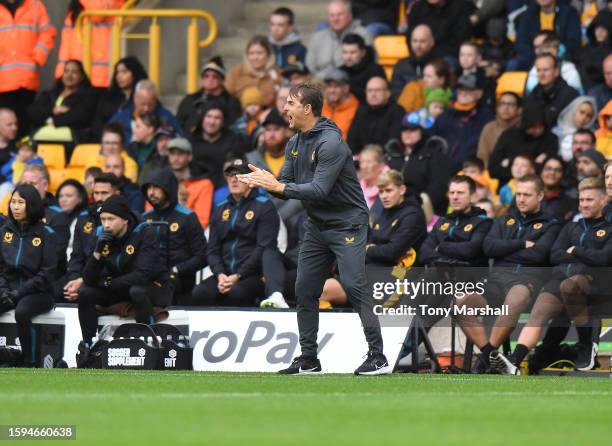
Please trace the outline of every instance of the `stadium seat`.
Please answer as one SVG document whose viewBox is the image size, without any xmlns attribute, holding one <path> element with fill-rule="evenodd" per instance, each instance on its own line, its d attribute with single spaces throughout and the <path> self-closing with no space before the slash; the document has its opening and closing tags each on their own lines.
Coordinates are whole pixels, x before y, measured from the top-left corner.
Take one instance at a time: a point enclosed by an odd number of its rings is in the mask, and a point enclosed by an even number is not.
<svg viewBox="0 0 612 446">
<path fill-rule="evenodd" d="M 401 59 L 408 57 L 409 51 L 405 35 L 383 35 L 376 38 L 374 42 L 374 47 L 377 54 L 379 63 L 384 69 L 388 79 L 389 79 L 390 81 L 394 65 Z"/>
<path fill-rule="evenodd" d="M 509 71 L 504 73 L 499 77 L 497 81 L 496 96 L 499 98 L 503 92 L 514 92 L 520 96 L 524 96 L 523 95 L 528 74 L 528 72 L 524 71 Z"/>
<path fill-rule="evenodd" d="M 85 167 L 66 167 L 68 168 L 56 169 L 50 168 L 49 171 L 50 180 L 49 185 L 49 191 L 54 194 L 56 193 L 61 183 L 67 179 L 74 179 L 80 182 L 84 182 L 84 177 Z"/>
<path fill-rule="evenodd" d="M 63 169 L 65 166 L 65 147 L 61 144 L 39 144 L 37 147 L 37 154 L 43 159 L 45 164 L 48 168 L 59 169 Z"/>
<path fill-rule="evenodd" d="M 100 144 L 80 144 L 75 147 L 70 160 L 68 167 L 81 167 L 98 166 L 98 159 L 100 148 Z"/>
</svg>

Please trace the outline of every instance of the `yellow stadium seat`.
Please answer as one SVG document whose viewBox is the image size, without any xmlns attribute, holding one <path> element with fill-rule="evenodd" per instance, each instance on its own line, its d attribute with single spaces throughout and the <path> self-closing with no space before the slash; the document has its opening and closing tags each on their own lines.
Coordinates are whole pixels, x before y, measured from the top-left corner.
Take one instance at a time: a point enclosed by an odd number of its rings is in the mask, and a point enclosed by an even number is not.
<svg viewBox="0 0 612 446">
<path fill-rule="evenodd" d="M 528 74 L 528 72 L 524 71 L 509 71 L 504 73 L 497 79 L 496 96 L 499 98 L 503 92 L 514 92 L 520 96 L 524 96 L 523 95 Z"/>
<path fill-rule="evenodd" d="M 81 167 L 67 167 L 69 168 L 57 169 L 48 169 L 50 177 L 49 187 L 49 191 L 54 194 L 56 194 L 57 190 L 62 183 L 63 182 L 68 179 L 73 179 L 78 181 L 82 183 L 84 180 L 84 176 L 85 168 Z"/>
<path fill-rule="evenodd" d="M 65 165 L 65 147 L 61 144 L 39 144 L 37 147 L 37 153 L 44 161 L 45 165 L 49 168 L 59 169 L 63 169 Z"/>
<path fill-rule="evenodd" d="M 394 65 L 401 59 L 408 57 L 409 51 L 405 35 L 384 35 L 382 36 L 378 36 L 374 41 L 374 47 L 377 54 L 379 63 L 384 69 L 388 79 L 391 79 L 391 76 Z"/>
<path fill-rule="evenodd" d="M 98 159 L 100 148 L 100 144 L 80 144 L 75 147 L 70 160 L 68 167 L 85 167 L 94 166 L 98 165 Z"/>
</svg>

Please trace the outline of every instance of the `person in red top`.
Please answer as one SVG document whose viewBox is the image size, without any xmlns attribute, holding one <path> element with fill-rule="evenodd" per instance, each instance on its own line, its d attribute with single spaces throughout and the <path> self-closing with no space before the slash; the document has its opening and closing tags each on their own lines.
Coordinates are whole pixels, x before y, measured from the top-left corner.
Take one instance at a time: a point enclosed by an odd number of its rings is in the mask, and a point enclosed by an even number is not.
<svg viewBox="0 0 612 446">
<path fill-rule="evenodd" d="M 38 69 L 46 63 L 48 56 L 53 49 L 56 31 L 50 22 L 45 6 L 41 0 L 0 0 L 0 67 L 0 108 L 5 107 L 14 110 L 18 117 L 20 137 L 27 134 L 28 129 L 26 117 L 26 109 L 33 102 L 40 83 Z"/>
<path fill-rule="evenodd" d="M 349 80 L 348 75 L 344 71 L 334 68 L 328 69 L 323 77 L 325 82 L 324 97 L 324 103 L 322 111 L 322 116 L 330 119 L 335 122 L 342 132 L 342 138 L 346 140 L 348 132 L 356 112 L 360 104 L 358 100 L 350 91 Z"/>
</svg>

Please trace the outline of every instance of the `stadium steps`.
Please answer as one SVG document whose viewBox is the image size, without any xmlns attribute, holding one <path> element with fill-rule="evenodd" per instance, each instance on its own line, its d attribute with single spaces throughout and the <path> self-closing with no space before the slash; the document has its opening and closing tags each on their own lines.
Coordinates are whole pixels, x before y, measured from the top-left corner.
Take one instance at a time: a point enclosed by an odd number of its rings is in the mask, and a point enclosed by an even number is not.
<svg viewBox="0 0 612 446">
<path fill-rule="evenodd" d="M 291 8 L 296 16 L 296 28 L 301 34 L 303 43 L 307 44 L 312 33 L 320 22 L 326 20 L 328 0 L 312 0 L 307 3 L 293 0 L 288 1 L 274 0 L 255 0 L 237 1 L 225 0 L 225 6 L 221 7 L 222 2 L 212 1 L 203 6 L 201 1 L 160 0 L 158 8 L 186 8 L 207 9 L 217 18 L 219 29 L 219 35 L 211 46 L 201 51 L 200 55 L 201 63 L 214 55 L 222 55 L 227 72 L 236 64 L 242 63 L 246 44 L 249 38 L 257 34 L 268 35 L 268 19 L 271 12 L 278 7 L 285 6 Z M 177 39 L 162 39 L 162 66 L 175 73 L 162 73 L 162 100 L 165 106 L 175 112 L 183 95 L 186 76 L 185 71 L 184 48 L 177 47 L 184 39 L 182 29 L 176 33 Z M 165 63 L 163 58 L 174 58 L 177 53 L 175 65 Z M 146 47 L 140 54 L 146 55 Z M 162 30 L 164 36 L 166 31 Z M 236 9 L 231 8 L 236 5 Z"/>
</svg>

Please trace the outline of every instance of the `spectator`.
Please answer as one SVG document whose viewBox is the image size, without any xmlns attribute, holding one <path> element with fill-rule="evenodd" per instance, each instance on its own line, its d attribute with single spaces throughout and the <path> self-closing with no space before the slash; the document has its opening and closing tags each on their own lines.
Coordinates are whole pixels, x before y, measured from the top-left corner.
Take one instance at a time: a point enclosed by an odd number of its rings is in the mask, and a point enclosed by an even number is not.
<svg viewBox="0 0 612 446">
<path fill-rule="evenodd" d="M 411 121 L 418 122 L 424 129 L 428 129 L 432 127 L 439 116 L 442 115 L 448 106 L 452 93 L 449 89 L 433 88 L 432 89 L 428 89 L 425 95 L 425 107 L 409 114 L 409 118 Z"/>
<path fill-rule="evenodd" d="M 137 162 L 139 170 L 145 164 L 156 151 L 156 132 L 160 125 L 160 123 L 156 116 L 152 114 L 143 114 L 135 117 L 134 124 L 132 131 L 133 135 L 133 141 L 130 145 L 128 150 L 131 157 Z"/>
<path fill-rule="evenodd" d="M 133 139 L 132 130 L 137 116 L 148 114 L 154 114 L 163 124 L 172 126 L 178 134 L 182 134 L 182 129 L 173 114 L 162 105 L 158 98 L 158 90 L 154 83 L 147 79 L 137 82 L 133 97 L 133 101 L 124 108 L 113 115 L 110 121 L 120 123 L 124 129 L 124 140 L 127 144 L 131 143 Z"/>
<path fill-rule="evenodd" d="M 554 31 L 558 37 L 565 50 L 565 57 L 570 59 L 579 47 L 581 38 L 580 23 L 577 11 L 565 1 L 549 0 L 538 0 L 528 5 L 526 10 L 519 18 L 515 45 L 518 56 L 508 62 L 507 70 L 526 70 L 532 66 L 535 56 L 532 45 L 533 39 L 539 31 Z"/>
<path fill-rule="evenodd" d="M 56 240 L 58 252 L 57 267 L 57 279 L 54 283 L 54 296 L 57 302 L 63 302 L 63 289 L 67 282 L 66 271 L 67 262 L 71 255 L 74 247 L 73 245 L 76 223 L 78 217 L 88 204 L 86 191 L 82 184 L 76 180 L 72 179 L 67 179 L 57 189 L 58 204 L 61 210 L 54 219 L 54 229 L 56 232 Z"/>
<path fill-rule="evenodd" d="M 359 153 L 366 144 L 377 144 L 383 146 L 391 139 L 398 139 L 400 132 L 401 122 L 404 112 L 391 98 L 388 81 L 383 77 L 373 77 L 368 81 L 366 89 L 366 102 L 358 108 L 348 133 L 347 142 L 354 154 Z"/>
<path fill-rule="evenodd" d="M 469 17 L 475 10 L 473 3 L 463 0 L 424 0 L 415 2 L 409 10 L 408 19 L 408 36 L 410 36 L 415 27 L 421 24 L 427 24 L 433 32 L 436 44 L 436 48 L 443 57 L 448 57 L 456 60 L 460 43 L 469 40 L 472 34 L 472 28 Z"/>
<path fill-rule="evenodd" d="M 450 89 L 452 82 L 452 74 L 450 68 L 443 59 L 434 59 L 426 64 L 423 73 L 423 79 L 408 82 L 404 87 L 397 101 L 399 105 L 403 107 L 406 112 L 413 112 L 423 107 L 425 103 L 425 94 L 430 89 L 437 88 Z"/>
<path fill-rule="evenodd" d="M 119 9 L 123 6 L 124 0 L 70 0 L 61 35 L 61 42 L 58 53 L 58 60 L 55 71 L 55 77 L 59 79 L 63 75 L 65 64 L 68 60 L 83 60 L 83 49 L 82 36 L 77 33 L 77 20 L 82 12 L 93 10 L 108 10 Z M 109 78 L 111 63 L 111 50 L 110 46 L 114 17 L 98 17 L 89 18 L 92 27 L 91 40 L 91 50 L 92 66 L 90 75 L 91 83 L 94 87 L 101 87 L 105 88 L 109 86 Z"/>
<path fill-rule="evenodd" d="M 260 128 L 260 124 L 264 110 L 264 104 L 262 94 L 258 87 L 247 87 L 241 94 L 240 99 L 242 110 L 242 114 L 234 123 L 231 128 L 232 132 L 242 136 L 246 139 L 250 139 L 252 141 L 256 141 Z"/>
<path fill-rule="evenodd" d="M 142 182 L 149 173 L 169 166 L 168 159 L 168 144 L 176 135 L 174 129 L 169 126 L 161 126 L 156 132 L 155 136 L 156 144 L 156 149 L 147 160 L 139 171 L 138 180 L 138 184 L 142 184 Z"/>
<path fill-rule="evenodd" d="M 545 214 L 555 218 L 562 222 L 569 221 L 577 210 L 577 204 L 576 200 L 568 195 L 563 186 L 565 169 L 565 165 L 562 159 L 556 155 L 551 155 L 544 161 L 540 177 L 544 185 L 544 198 L 542 202 L 542 210 Z"/>
<path fill-rule="evenodd" d="M 95 166 L 92 166 L 85 169 L 84 175 L 84 179 L 83 184 L 86 190 L 88 196 L 88 200 L 90 204 L 93 202 L 93 189 L 94 183 L 96 178 L 103 174 L 103 170 L 99 167 Z"/>
<path fill-rule="evenodd" d="M 537 71 L 538 84 L 526 98 L 542 104 L 545 108 L 545 123 L 550 129 L 554 126 L 560 113 L 572 100 L 578 96 L 578 92 L 567 84 L 560 76 L 559 63 L 559 59 L 547 53 L 536 56 L 535 66 Z"/>
<path fill-rule="evenodd" d="M 520 122 L 522 109 L 522 102 L 520 97 L 514 92 L 506 92 L 501 94 L 497 102 L 495 120 L 488 123 L 484 126 L 480 136 L 478 144 L 477 157 L 483 161 L 486 168 L 489 166 L 489 160 L 500 136 L 504 131 L 510 128 L 517 128 Z"/>
<path fill-rule="evenodd" d="M 116 113 L 126 108 L 133 101 L 133 97 L 136 85 L 142 80 L 148 78 L 148 74 L 138 59 L 132 56 L 128 56 L 119 60 L 115 65 L 110 87 L 101 94 L 99 100 L 93 120 L 92 127 L 92 135 L 94 140 L 98 140 L 101 136 L 103 127 L 111 118 Z"/>
<path fill-rule="evenodd" d="M 31 144 L 26 142 L 18 143 L 18 148 L 16 153 L 5 152 L 9 155 L 8 161 L 4 163 L 0 170 L 0 174 L 4 180 L 4 181 L 0 187 L 0 196 L 5 197 L 12 192 L 15 185 L 19 183 L 26 166 L 31 165 L 35 165 L 44 166 L 44 160 L 39 156 L 37 156 Z"/>
<path fill-rule="evenodd" d="M 589 25 L 586 33 L 588 40 L 587 44 L 579 49 L 576 56 L 576 63 L 580 69 L 580 73 L 585 90 L 588 90 L 605 81 L 601 68 L 604 61 L 612 52 L 612 10 L 602 9 Z"/>
<path fill-rule="evenodd" d="M 515 204 L 514 199 L 517 181 L 527 175 L 533 175 L 535 172 L 534 160 L 528 155 L 518 154 L 513 158 L 511 165 L 511 172 L 512 178 L 504 185 L 500 187 L 499 194 L 501 204 L 507 207 Z"/>
<path fill-rule="evenodd" d="M 53 50 L 56 31 L 51 23 L 43 2 L 34 0 L 24 0 L 22 1 L 0 1 L 0 8 L 0 60 L 3 68 L 0 72 L 0 108 L 8 108 L 13 110 L 17 116 L 19 127 L 19 136 L 27 135 L 29 129 L 29 123 L 27 117 L 27 109 L 32 104 L 39 89 L 39 68 L 45 65 L 49 54 Z"/>
<path fill-rule="evenodd" d="M 376 37 L 380 35 L 396 34 L 399 17 L 399 6 L 400 0 L 390 0 L 386 1 L 374 0 L 351 0 L 352 11 L 352 15 L 365 26 L 372 37 Z"/>
<path fill-rule="evenodd" d="M 484 91 L 482 80 L 472 73 L 461 77 L 457 84 L 457 99 L 451 108 L 447 109 L 436 121 L 432 129 L 433 133 L 445 139 L 448 145 L 448 154 L 451 159 L 451 172 L 457 172 L 461 167 L 462 161 L 468 157 L 476 154 L 479 137 L 485 124 L 494 119 L 493 115 L 487 107 L 481 101 Z"/>
<path fill-rule="evenodd" d="M 501 18 L 490 19 L 486 26 L 484 41 L 482 45 L 482 56 L 488 76 L 496 77 L 502 74 L 509 60 L 513 58 L 516 53 L 514 44 L 508 38 L 505 17 Z"/>
<path fill-rule="evenodd" d="M 596 140 L 594 133 L 590 130 L 586 129 L 578 129 L 573 135 L 571 150 L 572 152 L 572 158 L 567 162 L 565 176 L 564 174 L 565 186 L 568 190 L 568 194 L 577 200 L 578 196 L 577 189 L 578 179 L 577 164 L 578 156 L 581 152 L 594 149 Z"/>
<path fill-rule="evenodd" d="M 105 158 L 109 156 L 118 154 L 123 158 L 125 166 L 125 174 L 131 181 L 136 182 L 139 170 L 136 161 L 124 149 L 124 134 L 123 127 L 117 123 L 106 124 L 102 129 L 102 134 L 100 146 L 100 156 L 98 159 L 97 167 L 103 169 L 105 165 Z"/>
<path fill-rule="evenodd" d="M 391 90 L 394 98 L 398 98 L 406 84 L 411 81 L 418 80 L 423 78 L 423 71 L 426 64 L 435 58 L 435 43 L 432 31 L 429 26 L 423 24 L 415 27 L 410 36 L 408 43 L 410 51 L 408 57 L 398 61 L 394 67 L 391 82 Z"/>
<path fill-rule="evenodd" d="M 36 141 L 87 142 L 97 101 L 97 98 L 85 73 L 82 63 L 76 60 L 66 61 L 64 72 L 61 78 L 57 80 L 53 89 L 40 94 L 36 100 L 28 109 L 28 117 L 31 125 L 35 131 L 33 139 Z"/>
<path fill-rule="evenodd" d="M 313 79 L 307 66 L 302 62 L 297 62 L 286 65 L 282 71 L 282 75 L 287 81 L 290 87 L 295 86 L 306 83 L 313 82 Z"/>
<path fill-rule="evenodd" d="M 389 167 L 402 173 L 409 192 L 418 195 L 426 194 L 436 213 L 442 215 L 446 214 L 447 201 L 446 196 L 446 186 L 451 174 L 446 142 L 438 136 L 433 136 L 427 131 L 422 128 L 418 122 L 413 122 L 404 116 L 400 138 L 388 144 L 385 148 L 385 158 Z"/>
<path fill-rule="evenodd" d="M 144 199 L 137 184 L 134 183 L 125 176 L 125 164 L 122 157 L 116 154 L 114 155 L 110 155 L 105 158 L 105 173 L 111 173 L 119 179 L 119 189 L 121 194 L 128 199 L 129 206 L 131 211 L 139 215 L 144 211 Z"/>
<path fill-rule="evenodd" d="M 350 127 L 359 106 L 359 102 L 355 96 L 350 92 L 350 88 L 348 82 L 348 75 L 344 71 L 334 68 L 325 72 L 323 79 L 325 83 L 324 94 L 324 103 L 321 115 L 334 121 L 341 131 L 343 139 L 346 140 Z"/>
<path fill-rule="evenodd" d="M 490 0 L 481 2 L 473 1 L 477 8 L 470 16 L 470 22 L 475 29 L 480 30 L 486 23 L 487 27 L 491 21 L 505 16 L 506 10 L 504 1 L 496 0 Z"/>
<path fill-rule="evenodd" d="M 20 184 L 29 184 L 35 187 L 43 201 L 44 211 L 44 221 L 51 226 L 54 227 L 54 217 L 62 210 L 57 205 L 57 201 L 51 192 L 49 192 L 49 172 L 45 166 L 38 164 L 27 164 L 20 179 Z"/>
<path fill-rule="evenodd" d="M 28 368 L 34 366 L 36 348 L 32 321 L 33 317 L 53 309 L 52 284 L 56 274 L 56 240 L 54 231 L 43 222 L 44 210 L 42 202 L 36 190 L 31 185 L 19 185 L 12 195 L 7 221 L 0 230 L 3 241 L 0 246 L 0 314 L 15 309 L 14 315 L 21 347 L 18 364 Z"/>
<path fill-rule="evenodd" d="M 490 157 L 488 166 L 491 176 L 499 180 L 502 185 L 510 180 L 510 162 L 519 153 L 529 155 L 536 161 L 536 166 L 540 166 L 547 156 L 556 154 L 558 150 L 558 139 L 549 129 L 545 122 L 543 105 L 526 101 L 523 105 L 523 109 L 520 126 L 504 130 L 500 136 Z"/>
<path fill-rule="evenodd" d="M 364 147 L 360 153 L 359 158 L 359 177 L 360 185 L 364 195 L 369 210 L 377 216 L 383 209 L 374 209 L 375 205 L 378 204 L 377 208 L 381 207 L 379 201 L 378 179 L 381 174 L 389 169 L 385 164 L 384 154 L 381 146 L 372 144 Z"/>
<path fill-rule="evenodd" d="M 278 178 L 285 161 L 285 148 L 288 141 L 294 132 L 288 128 L 290 127 L 274 108 L 267 116 L 262 124 L 263 128 L 263 141 L 256 150 L 251 152 L 246 156 L 249 163 L 271 172 Z M 295 219 L 303 208 L 300 201 L 292 199 L 286 200 L 271 196 L 270 199 L 278 211 L 281 218 L 287 227 L 291 227 Z"/>
<path fill-rule="evenodd" d="M 368 80 L 376 76 L 381 77 L 385 77 L 385 73 L 381 66 L 375 63 L 373 51 L 371 47 L 367 47 L 363 38 L 357 34 L 346 34 L 342 40 L 342 44 L 341 51 L 343 63 L 341 67 L 349 76 L 349 80 L 350 90 L 357 98 L 361 103 L 365 102 L 365 90 Z"/>
<path fill-rule="evenodd" d="M 600 152 L 608 159 L 612 159 L 612 101 L 608 101 L 607 105 L 603 107 L 599 114 L 599 128 L 596 132 L 596 149 Z"/>
<path fill-rule="evenodd" d="M 578 153 L 576 157 L 577 158 L 576 165 L 578 175 L 577 178 L 579 182 L 586 178 L 603 178 L 603 172 L 602 170 L 607 161 L 605 157 L 599 152 L 593 149 L 589 149 Z"/>
<path fill-rule="evenodd" d="M 226 73 L 222 59 L 219 55 L 210 59 L 201 69 L 201 89 L 195 93 L 189 94 L 183 98 L 179 106 L 177 114 L 177 120 L 186 133 L 192 133 L 200 120 L 202 109 L 207 102 L 214 101 L 221 103 L 227 111 L 228 116 L 227 121 L 228 126 L 232 124 L 241 114 L 241 109 L 240 102 L 226 90 L 225 83 Z"/>
<path fill-rule="evenodd" d="M 550 54 L 559 59 L 561 65 L 560 73 L 561 77 L 568 85 L 576 90 L 579 94 L 583 94 L 583 89 L 580 76 L 576 66 L 571 61 L 563 60 L 559 57 L 559 47 L 560 43 L 556 34 L 552 31 L 540 31 L 533 39 L 534 53 L 537 56 L 541 54 Z M 527 95 L 535 88 L 538 83 L 537 67 L 534 64 L 529 71 L 526 82 L 524 94 Z"/>
<path fill-rule="evenodd" d="M 213 194 L 213 184 L 211 180 L 200 175 L 194 171 L 192 163 L 193 155 L 191 143 L 187 139 L 181 138 L 175 138 L 168 143 L 168 159 L 170 168 L 179 181 L 180 187 L 183 187 L 187 193 L 187 198 L 184 205 L 195 212 L 203 228 L 207 228 L 209 224 Z"/>
<path fill-rule="evenodd" d="M 306 63 L 311 72 L 318 78 L 322 78 L 325 70 L 331 67 L 339 68 L 342 64 L 341 45 L 342 39 L 348 34 L 358 34 L 364 39 L 367 45 L 372 45 L 372 37 L 365 27 L 363 27 L 358 20 L 353 20 L 350 2 L 343 0 L 331 0 L 328 6 L 327 11 L 329 27 L 315 32 L 312 36 L 308 45 L 306 59 Z"/>
<path fill-rule="evenodd" d="M 166 234 L 159 237 L 159 247 L 163 259 L 170 269 L 170 279 L 173 285 L 173 303 L 189 304 L 191 291 L 195 284 L 196 273 L 206 266 L 206 242 L 203 229 L 196 215 L 193 211 L 178 203 L 178 180 L 170 169 L 161 169 L 144 179 L 141 190 L 154 209 L 143 214 L 143 219 L 149 222 L 167 222 L 168 228 Z"/>
<path fill-rule="evenodd" d="M 592 129 L 593 125 L 596 121 L 596 105 L 594 99 L 587 96 L 579 96 L 570 103 L 559 115 L 557 125 L 553 130 L 559 140 L 559 154 L 566 162 L 572 160 L 572 142 L 575 131 L 579 129 Z"/>
<path fill-rule="evenodd" d="M 248 87 L 258 87 L 262 93 L 265 106 L 272 106 L 275 101 L 275 96 L 276 90 L 282 82 L 279 68 L 275 65 L 271 47 L 266 37 L 262 36 L 253 36 L 246 45 L 245 57 L 243 63 L 235 66 L 230 70 L 226 82 L 226 87 L 230 94 L 236 97 L 240 97 L 243 91 Z"/>
<path fill-rule="evenodd" d="M 459 51 L 459 67 L 457 71 L 459 77 L 466 74 L 473 74 L 480 78 L 483 86 L 483 97 L 481 101 L 489 107 L 493 108 L 496 92 L 496 85 L 495 81 L 488 78 L 483 66 L 481 47 L 477 44 L 470 41 L 461 44 Z"/>
<path fill-rule="evenodd" d="M 612 98 L 612 54 L 611 54 L 605 58 L 602 65 L 602 69 L 604 77 L 604 82 L 595 86 L 589 90 L 588 95 L 595 98 L 597 106 L 597 110 L 600 111 L 606 106 Z"/>
<path fill-rule="evenodd" d="M 16 152 L 17 148 L 15 142 L 18 131 L 17 115 L 10 109 L 6 108 L 0 108 L 0 168 L 8 162 L 12 154 Z M 0 179 L 0 182 L 5 180 Z"/>
<path fill-rule="evenodd" d="M 199 173 L 207 175 L 213 182 L 216 188 L 223 185 L 222 165 L 227 155 L 230 151 L 235 151 L 239 153 L 243 153 L 247 151 L 247 144 L 243 139 L 227 130 L 225 122 L 226 111 L 220 104 L 212 102 L 205 104 L 201 121 L 197 127 L 192 139 L 194 163 Z"/>
<path fill-rule="evenodd" d="M 230 195 L 227 200 L 215 208 L 212 216 L 207 256 L 213 275 L 196 286 L 192 293 L 193 305 L 220 306 L 253 306 L 258 298 L 264 296 L 264 286 L 261 279 L 262 267 L 262 257 L 264 250 L 276 248 L 277 236 L 279 228 L 279 219 L 277 211 L 267 197 L 259 195 L 258 189 L 250 189 L 248 185 L 239 181 L 236 174 L 250 172 L 245 159 L 235 159 L 224 172 L 229 187 Z"/>
<path fill-rule="evenodd" d="M 268 38 L 269 42 L 272 47 L 274 54 L 276 66 L 282 69 L 287 65 L 298 62 L 305 63 L 306 48 L 301 42 L 301 38 L 299 34 L 294 28 L 294 14 L 291 9 L 284 7 L 279 7 L 273 11 L 270 17 L 269 28 L 270 32 Z"/>
</svg>

